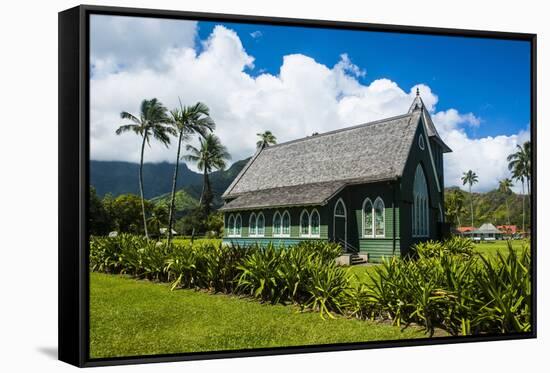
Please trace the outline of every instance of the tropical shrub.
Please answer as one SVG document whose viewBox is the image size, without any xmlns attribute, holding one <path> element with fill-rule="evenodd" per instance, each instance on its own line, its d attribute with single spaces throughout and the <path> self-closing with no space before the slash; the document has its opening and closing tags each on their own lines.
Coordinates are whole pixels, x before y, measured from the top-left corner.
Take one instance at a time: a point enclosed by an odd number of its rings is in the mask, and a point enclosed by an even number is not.
<svg viewBox="0 0 550 373">
<path fill-rule="evenodd" d="M 519 253 L 513 250 L 510 243 L 507 255 L 498 253 L 496 260 L 491 260 L 479 255 L 469 255 L 461 244 L 451 248 L 435 243 L 428 243 L 421 246 L 417 244 L 418 254 L 417 260 L 394 258 L 386 260 L 376 270 L 376 275 L 370 275 L 373 285 L 370 289 L 363 288 L 352 291 L 346 302 L 352 305 L 351 313 L 358 317 L 385 318 L 392 320 L 396 325 L 415 323 L 423 326 L 432 334 L 437 327 L 443 329 L 453 335 L 466 335 L 471 334 L 525 332 L 531 329 L 531 283 L 529 270 L 531 263 L 529 251 L 525 248 Z"/>
<path fill-rule="evenodd" d="M 461 237 L 453 237 L 444 241 L 431 241 L 433 240 L 418 243 L 412 247 L 411 254 L 412 258 L 418 258 L 439 257 L 453 255 L 451 256 L 457 255 L 468 259 L 474 255 L 474 243 L 469 239 Z"/>
<path fill-rule="evenodd" d="M 128 234 L 122 234 L 116 237 L 92 237 L 90 243 L 90 269 L 96 271 L 127 274 L 140 278 L 169 282 L 172 288 L 190 288 L 249 296 L 270 303 L 294 303 L 302 308 L 319 312 L 322 317 L 341 314 L 362 319 L 390 320 L 397 325 L 419 324 L 432 334 L 437 329 L 442 329 L 453 335 L 524 332 L 531 330 L 531 257 L 527 246 L 516 252 L 509 243 L 508 253 L 500 253 L 492 260 L 474 253 L 471 242 L 460 239 L 451 239 L 442 243 L 429 242 L 416 245 L 414 256 L 403 258 L 394 257 L 386 259 L 369 274 L 371 282 L 354 287 L 350 286 L 351 273 L 335 264 L 335 259 L 341 252 L 339 245 L 323 242 L 306 242 L 284 248 L 269 245 L 265 247 L 228 245 L 209 240 L 167 244 Z"/>
</svg>

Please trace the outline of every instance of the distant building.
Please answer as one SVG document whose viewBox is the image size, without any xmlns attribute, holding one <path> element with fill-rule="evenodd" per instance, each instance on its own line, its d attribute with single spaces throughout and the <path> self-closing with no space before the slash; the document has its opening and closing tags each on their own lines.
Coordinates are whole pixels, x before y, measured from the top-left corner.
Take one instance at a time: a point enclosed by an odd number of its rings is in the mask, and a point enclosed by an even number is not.
<svg viewBox="0 0 550 373">
<path fill-rule="evenodd" d="M 515 225 L 499 225 L 495 227 L 500 230 L 503 234 L 510 235 L 515 235 L 519 232 L 517 226 Z"/>
<path fill-rule="evenodd" d="M 476 228 L 472 226 L 466 226 L 464 227 L 457 227 L 456 229 L 456 233 L 462 235 L 469 233 L 475 230 Z"/>
<path fill-rule="evenodd" d="M 504 233 L 492 224 L 490 223 L 485 223 L 480 227 L 476 229 L 472 227 L 460 227 L 456 230 L 461 231 L 462 236 L 468 237 L 475 241 L 488 241 L 499 240 L 503 238 Z"/>
</svg>

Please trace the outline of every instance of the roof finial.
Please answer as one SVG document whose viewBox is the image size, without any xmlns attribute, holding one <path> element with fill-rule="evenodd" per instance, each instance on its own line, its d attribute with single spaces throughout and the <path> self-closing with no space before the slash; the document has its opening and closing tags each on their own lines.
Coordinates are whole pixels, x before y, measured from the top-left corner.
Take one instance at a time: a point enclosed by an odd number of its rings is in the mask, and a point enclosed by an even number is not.
<svg viewBox="0 0 550 373">
<path fill-rule="evenodd" d="M 416 89 L 416 96 L 419 97 L 420 96 L 420 92 L 418 86 Z"/>
</svg>

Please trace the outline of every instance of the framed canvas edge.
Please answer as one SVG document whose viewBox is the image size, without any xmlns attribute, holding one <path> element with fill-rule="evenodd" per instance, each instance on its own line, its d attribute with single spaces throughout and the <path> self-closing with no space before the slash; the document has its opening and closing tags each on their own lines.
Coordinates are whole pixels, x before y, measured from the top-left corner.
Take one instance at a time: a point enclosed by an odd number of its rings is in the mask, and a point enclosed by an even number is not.
<svg viewBox="0 0 550 373">
<path fill-rule="evenodd" d="M 59 308 L 58 323 L 59 360 L 81 367 L 85 367 L 246 357 L 368 349 L 511 340 L 537 338 L 536 288 L 536 193 L 536 178 L 537 69 L 537 34 L 524 33 L 381 24 L 228 14 L 88 5 L 81 5 L 59 12 L 59 53 L 58 81 L 59 85 L 58 107 L 59 115 L 58 129 L 59 149 L 58 231 L 59 235 L 58 252 L 58 304 Z M 89 18 L 90 14 L 97 14 L 214 21 L 255 23 L 324 28 L 339 28 L 401 33 L 516 40 L 528 41 L 531 46 L 531 120 L 530 134 L 532 145 L 531 239 L 532 265 L 532 310 L 533 330 L 527 333 L 382 341 L 371 342 L 222 351 L 96 359 L 89 358 L 89 286 L 87 228 L 89 171 Z M 79 35 L 69 35 L 63 32 L 69 26 Z M 66 76 L 69 70 L 72 78 Z M 77 122 L 77 128 L 70 128 Z"/>
</svg>

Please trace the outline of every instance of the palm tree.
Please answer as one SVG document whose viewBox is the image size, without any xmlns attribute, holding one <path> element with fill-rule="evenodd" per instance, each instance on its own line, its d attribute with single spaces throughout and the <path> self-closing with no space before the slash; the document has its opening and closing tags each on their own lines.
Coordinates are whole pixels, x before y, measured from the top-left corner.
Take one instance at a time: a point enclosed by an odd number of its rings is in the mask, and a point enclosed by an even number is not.
<svg viewBox="0 0 550 373">
<path fill-rule="evenodd" d="M 446 214 L 450 222 L 454 225 L 455 219 L 459 226 L 461 226 L 460 215 L 465 212 L 464 205 L 464 194 L 459 190 L 455 189 L 448 193 L 447 196 L 445 205 L 446 207 Z"/>
<path fill-rule="evenodd" d="M 257 135 L 260 139 L 257 143 L 257 148 L 263 148 L 272 144 L 276 144 L 277 142 L 276 138 L 272 133 L 272 132 L 268 130 L 262 133 L 257 133 Z"/>
<path fill-rule="evenodd" d="M 530 195 L 531 166 L 531 141 L 526 141 L 523 146 L 519 145 L 516 146 L 517 151 L 511 154 L 507 157 L 508 163 L 509 161 L 508 167 L 510 171 L 518 170 L 520 174 L 522 174 L 526 182 L 528 193 Z"/>
<path fill-rule="evenodd" d="M 200 139 L 200 147 L 197 148 L 192 145 L 187 145 L 186 150 L 192 154 L 185 155 L 184 158 L 188 161 L 197 163 L 197 166 L 199 170 L 203 171 L 203 187 L 200 199 L 200 204 L 207 215 L 209 212 L 212 195 L 208 175 L 213 170 L 224 170 L 227 165 L 226 161 L 231 159 L 226 147 L 222 145 L 218 137 L 213 134 L 209 134 Z"/>
<path fill-rule="evenodd" d="M 499 185 L 498 190 L 505 195 L 505 200 L 507 212 L 507 224 L 510 225 L 510 213 L 508 199 L 508 195 L 510 194 L 512 185 L 512 181 L 510 178 L 506 178 L 500 181 L 499 180 Z"/>
<path fill-rule="evenodd" d="M 205 137 L 200 139 L 200 147 L 197 148 L 192 145 L 187 145 L 186 149 L 190 154 L 183 156 L 185 160 L 197 163 L 198 169 L 203 171 L 203 187 L 200 199 L 199 204 L 202 209 L 205 216 L 208 216 L 212 199 L 212 194 L 208 175 L 213 170 L 224 170 L 228 164 L 225 162 L 231 158 L 225 146 L 221 144 L 219 138 L 213 134 L 207 134 Z M 192 241 L 194 237 L 195 229 L 192 230 Z"/>
<path fill-rule="evenodd" d="M 178 174 L 181 146 L 182 142 L 188 140 L 191 135 L 198 134 L 205 138 L 207 132 L 215 130 L 215 124 L 209 115 L 209 108 L 203 103 L 199 102 L 192 106 L 183 106 L 180 100 L 180 108 L 170 111 L 171 117 L 170 125 L 178 136 L 178 140 L 176 162 L 174 170 L 169 211 L 168 226 L 168 246 L 172 238 L 172 229 L 175 213 L 175 207 L 176 185 Z"/>
<path fill-rule="evenodd" d="M 169 121 L 166 113 L 167 109 L 155 98 L 148 100 L 143 100 L 140 107 L 140 115 L 137 117 L 127 112 L 123 111 L 120 115 L 122 119 L 131 120 L 132 124 L 121 125 L 116 131 L 117 135 L 127 132 L 132 132 L 142 137 L 139 173 L 139 185 L 141 201 L 144 230 L 146 238 L 148 238 L 147 221 L 145 211 L 145 205 L 143 185 L 143 164 L 145 144 L 150 145 L 151 138 L 158 140 L 163 144 L 168 147 L 170 140 L 169 135 L 174 133 L 171 129 L 165 125 Z"/>
<path fill-rule="evenodd" d="M 476 173 L 471 170 L 466 171 L 468 172 L 463 173 L 463 175 L 461 179 L 464 185 L 468 184 L 469 188 L 470 197 L 471 211 L 471 226 L 474 227 L 474 223 L 473 204 L 473 196 L 471 191 L 472 185 L 478 182 L 478 178 L 476 174 Z"/>
<path fill-rule="evenodd" d="M 525 233 L 525 184 L 527 184 L 528 195 L 530 196 L 531 165 L 531 141 L 526 141 L 523 146 L 517 145 L 516 149 L 517 149 L 516 153 L 512 153 L 507 157 L 509 170 L 512 171 L 512 176 L 514 180 L 521 182 L 522 186 L 522 229 Z"/>
</svg>

